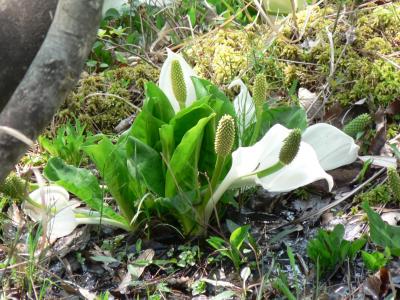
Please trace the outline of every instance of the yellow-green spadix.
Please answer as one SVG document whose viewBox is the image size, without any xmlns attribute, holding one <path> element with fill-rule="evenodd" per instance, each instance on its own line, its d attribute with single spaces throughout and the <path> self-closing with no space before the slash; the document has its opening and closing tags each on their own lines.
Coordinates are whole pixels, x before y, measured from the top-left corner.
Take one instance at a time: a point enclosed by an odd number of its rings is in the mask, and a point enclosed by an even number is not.
<svg viewBox="0 0 400 300">
<path fill-rule="evenodd" d="M 196 99 L 196 93 L 191 78 L 192 76 L 196 77 L 197 75 L 181 55 L 173 52 L 167 48 L 167 53 L 168 55 L 161 69 L 159 80 L 159 86 L 168 98 L 175 112 L 177 112 L 193 103 Z"/>
<path fill-rule="evenodd" d="M 235 125 L 233 117 L 229 115 L 225 115 L 221 117 L 221 118 L 218 124 L 215 140 L 215 150 L 216 154 L 225 157 L 231 153 L 235 138 Z"/>
</svg>

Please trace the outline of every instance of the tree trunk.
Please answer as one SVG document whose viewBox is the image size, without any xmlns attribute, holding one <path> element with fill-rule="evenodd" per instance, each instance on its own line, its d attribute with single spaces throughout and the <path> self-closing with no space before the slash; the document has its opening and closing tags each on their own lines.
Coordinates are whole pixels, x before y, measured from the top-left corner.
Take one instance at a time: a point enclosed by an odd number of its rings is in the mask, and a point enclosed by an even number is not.
<svg viewBox="0 0 400 300">
<path fill-rule="evenodd" d="M 50 122 L 52 117 L 64 100 L 69 91 L 75 86 L 95 38 L 100 19 L 102 4 L 102 0 L 59 0 L 54 20 L 40 49 L 24 77 L 5 107 L 0 114 L 0 125 L 9 127 L 19 131 L 30 139 L 35 140 L 39 134 Z M 0 132 L 0 182 L 5 178 L 28 148 L 25 144 L 4 132 Z"/>
<path fill-rule="evenodd" d="M 4 107 L 23 78 L 23 77 L 39 49 L 53 20 L 58 0 L 0 0 L 0 35 L 1 39 L 0 48 L 0 113 Z"/>
</svg>

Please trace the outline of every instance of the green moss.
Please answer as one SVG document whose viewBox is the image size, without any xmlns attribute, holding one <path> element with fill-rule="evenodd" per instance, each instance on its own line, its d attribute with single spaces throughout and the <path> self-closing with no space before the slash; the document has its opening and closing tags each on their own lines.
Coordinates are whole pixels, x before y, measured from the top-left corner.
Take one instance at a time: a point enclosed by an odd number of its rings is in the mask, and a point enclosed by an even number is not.
<svg viewBox="0 0 400 300">
<path fill-rule="evenodd" d="M 387 54 L 392 52 L 392 47 L 389 41 L 386 40 L 380 37 L 374 37 L 366 41 L 364 48 L 362 49 L 365 51 L 369 51 L 383 54 Z"/>
<path fill-rule="evenodd" d="M 382 184 L 375 187 L 369 191 L 362 193 L 356 196 L 354 200 L 356 202 L 361 202 L 366 201 L 368 204 L 373 205 L 377 205 L 389 203 L 392 199 L 391 198 L 390 192 L 388 187 L 387 184 Z"/>
<path fill-rule="evenodd" d="M 332 30 L 336 14 L 333 6 L 321 8 L 314 6 L 311 13 L 304 11 L 297 14 L 298 27 L 303 37 L 299 40 L 290 17 L 286 20 L 279 33 L 273 32 L 267 27 L 257 26 L 244 29 L 222 28 L 214 34 L 193 41 L 186 49 L 190 62 L 194 65 L 200 76 L 207 78 L 220 85 L 226 85 L 235 77 L 241 77 L 251 89 L 253 77 L 258 73 L 264 73 L 272 90 L 282 98 L 288 98 L 288 90 L 295 80 L 299 86 L 315 92 L 328 80 L 330 84 L 330 103 L 338 102 L 346 107 L 361 99 L 368 98 L 371 112 L 378 106 L 386 106 L 395 100 L 400 92 L 400 74 L 395 65 L 400 65 L 400 59 L 389 55 L 400 50 L 400 34 L 397 29 L 400 25 L 400 3 L 377 6 L 372 4 L 366 9 L 355 11 L 356 15 L 342 15 L 337 25 L 334 37 L 334 49 L 331 48 L 326 29 Z M 331 55 L 333 51 L 335 68 L 331 77 Z M 347 37 L 351 31 L 356 39 L 348 44 Z M 385 56 L 390 57 L 390 62 Z"/>
<path fill-rule="evenodd" d="M 239 30 L 229 29 L 218 30 L 215 34 L 208 35 L 204 38 L 197 39 L 185 49 L 188 60 L 194 67 L 195 71 L 202 77 L 209 78 L 217 84 L 227 84 L 240 73 L 244 74 L 249 65 L 249 61 L 254 58 L 258 49 L 262 49 L 263 40 L 263 36 L 255 34 L 254 30 L 249 30 L 243 29 Z"/>
<path fill-rule="evenodd" d="M 147 64 L 140 64 L 133 67 L 125 67 L 107 71 L 96 75 L 87 75 L 80 80 L 76 89 L 69 95 L 64 104 L 56 116 L 56 123 L 64 123 L 73 117 L 77 117 L 82 124 L 86 125 L 86 129 L 93 132 L 112 133 L 116 125 L 121 121 L 135 112 L 133 107 L 129 103 L 140 105 L 144 88 L 144 84 L 148 81 L 157 81 L 159 74 L 159 70 Z"/>
<path fill-rule="evenodd" d="M 386 136 L 387 140 L 391 140 L 392 139 L 400 133 L 400 124 L 390 124 L 387 129 L 387 132 Z"/>
</svg>

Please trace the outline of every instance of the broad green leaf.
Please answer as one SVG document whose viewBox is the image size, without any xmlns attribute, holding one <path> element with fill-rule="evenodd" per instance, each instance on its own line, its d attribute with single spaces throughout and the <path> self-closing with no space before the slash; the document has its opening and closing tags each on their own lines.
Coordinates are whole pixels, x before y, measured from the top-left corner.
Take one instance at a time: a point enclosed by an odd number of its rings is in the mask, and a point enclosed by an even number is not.
<svg viewBox="0 0 400 300">
<path fill-rule="evenodd" d="M 221 253 L 221 255 L 222 255 L 231 259 L 231 254 L 226 244 L 228 244 L 222 238 L 215 236 L 213 236 L 209 238 L 208 237 L 207 241 L 214 249 Z"/>
<path fill-rule="evenodd" d="M 210 95 L 218 99 L 229 102 L 229 98 L 216 86 L 207 80 L 196 77 L 192 77 L 192 82 L 193 82 L 196 93 L 197 99 L 201 99 L 202 98 Z"/>
<path fill-rule="evenodd" d="M 175 149 L 174 128 L 173 126 L 169 124 L 164 124 L 159 130 L 161 144 L 161 148 L 163 156 L 163 163 L 168 165 L 171 159 L 173 153 Z"/>
<path fill-rule="evenodd" d="M 174 117 L 174 111 L 168 99 L 159 87 L 153 83 L 150 82 L 145 85 L 146 93 L 146 98 L 141 112 L 137 116 L 129 131 L 121 137 L 120 141 L 124 141 L 127 136 L 133 136 L 154 149 L 160 150 L 160 139 L 159 130 L 161 126 L 169 122 Z"/>
<path fill-rule="evenodd" d="M 263 122 L 263 126 L 264 132 L 268 131 L 272 126 L 279 123 L 290 129 L 299 128 L 303 130 L 307 128 L 307 118 L 305 110 L 303 108 L 296 106 L 292 106 L 290 107 L 282 107 L 267 109 L 265 109 L 262 116 Z"/>
<path fill-rule="evenodd" d="M 165 183 L 164 175 L 162 166 L 162 162 L 160 154 L 150 147 L 143 143 L 139 140 L 133 137 L 129 137 L 127 141 L 126 148 L 127 153 L 128 157 L 127 163 L 128 169 L 130 173 L 133 178 L 137 178 L 145 184 L 149 190 L 159 196 L 163 196 Z"/>
<path fill-rule="evenodd" d="M 176 195 L 178 191 L 187 191 L 196 190 L 199 188 L 198 179 L 198 164 L 205 126 L 216 116 L 212 114 L 207 117 L 200 119 L 197 124 L 186 132 L 178 146 L 176 148 L 169 164 L 166 177 L 165 192 L 165 197 L 172 197 Z"/>
<path fill-rule="evenodd" d="M 70 192 L 86 203 L 90 208 L 102 213 L 105 217 L 116 220 L 123 223 L 127 223 L 125 219 L 114 211 L 112 208 L 104 205 L 103 198 L 103 192 L 99 185 L 96 177 L 88 170 L 68 165 L 60 158 L 51 158 L 48 162 L 44 170 L 44 173 L 47 178 L 52 181 L 63 187 Z"/>
<path fill-rule="evenodd" d="M 290 129 L 299 128 L 303 130 L 307 128 L 307 118 L 306 113 L 303 108 L 296 106 L 288 106 L 273 108 L 269 108 L 267 104 L 264 104 L 264 110 L 262 116 L 262 129 L 259 136 L 257 140 L 265 134 L 272 126 L 276 124 L 280 124 Z M 250 142 L 254 130 L 255 124 L 251 124 L 243 133 L 242 139 L 243 145 L 248 146 Z"/>
<path fill-rule="evenodd" d="M 212 97 L 207 99 L 207 103 L 214 111 L 217 114 L 216 119 L 219 120 L 222 116 L 226 114 L 230 115 L 234 118 L 236 118 L 236 114 L 235 109 L 233 105 L 230 101 L 224 100 L 219 99 L 221 98 L 214 98 Z"/>
<path fill-rule="evenodd" d="M 101 141 L 97 144 L 82 147 L 84 150 L 95 164 L 107 186 L 110 192 L 117 202 L 122 212 L 129 221 L 131 220 L 135 213 L 135 203 L 142 197 L 144 192 L 138 180 L 130 175 L 127 165 L 127 155 L 123 144 L 121 145 L 114 145 L 107 137 L 103 137 Z"/>
<path fill-rule="evenodd" d="M 115 258 L 111 256 L 102 256 L 98 255 L 100 256 L 90 256 L 91 260 L 104 263 L 106 264 L 115 263 L 119 263 L 120 261 Z"/>
<path fill-rule="evenodd" d="M 208 117 L 215 112 L 213 110 L 207 103 L 197 101 L 189 107 L 183 109 L 177 113 L 175 117 L 171 120 L 170 124 L 174 127 L 174 139 L 176 144 L 180 143 L 184 135 L 192 128 L 202 119 Z"/>
<path fill-rule="evenodd" d="M 161 89 L 157 85 L 152 82 L 148 82 L 145 86 L 146 100 L 142 110 L 148 111 L 150 113 L 156 118 L 166 123 L 167 123 L 173 118 L 175 114 L 173 109 L 167 97 Z"/>
<path fill-rule="evenodd" d="M 144 110 L 139 113 L 128 132 L 121 136 L 119 143 L 121 143 L 129 136 L 135 137 L 144 143 L 153 148 L 158 148 L 160 139 L 159 133 L 159 129 L 166 123 L 161 120 L 153 116 L 150 112 Z"/>
<path fill-rule="evenodd" d="M 233 291 L 229 290 L 226 291 L 224 291 L 209 299 L 212 300 L 226 300 L 233 299 L 238 294 Z"/>
<path fill-rule="evenodd" d="M 192 233 L 196 228 L 198 224 L 196 216 L 196 212 L 194 209 L 193 204 L 198 196 L 195 190 L 186 192 L 180 193 L 173 197 L 165 198 L 161 198 L 155 201 L 167 210 L 163 212 L 163 215 L 172 215 L 174 218 L 180 225 L 183 231 L 184 235 L 188 235 Z"/>
<path fill-rule="evenodd" d="M 364 202 L 362 205 L 363 210 L 367 213 L 370 230 L 370 236 L 373 242 L 378 245 L 384 248 L 388 247 L 394 254 L 398 255 L 400 248 L 400 226 L 392 226 L 383 221 L 379 214 L 373 211 L 369 206 L 367 202 Z"/>
<path fill-rule="evenodd" d="M 241 246 L 246 239 L 249 233 L 250 226 L 248 225 L 243 226 L 239 227 L 233 231 L 230 237 L 230 243 L 232 247 L 233 248 L 239 250 Z"/>
</svg>

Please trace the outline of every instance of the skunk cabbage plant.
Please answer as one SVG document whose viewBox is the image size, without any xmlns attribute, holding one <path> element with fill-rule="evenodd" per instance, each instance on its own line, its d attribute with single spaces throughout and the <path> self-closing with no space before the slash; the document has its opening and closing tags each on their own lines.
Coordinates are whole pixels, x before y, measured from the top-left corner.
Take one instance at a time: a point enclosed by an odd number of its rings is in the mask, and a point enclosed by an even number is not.
<svg viewBox="0 0 400 300">
<path fill-rule="evenodd" d="M 231 190 L 237 187 L 249 187 L 257 185 L 274 192 L 287 192 L 321 179 L 326 181 L 330 190 L 334 184 L 332 178 L 326 171 L 352 162 L 356 159 L 358 148 L 353 139 L 329 124 L 319 124 L 307 127 L 306 114 L 302 108 L 295 106 L 269 107 L 266 100 L 267 86 L 264 76 L 258 76 L 252 98 L 245 85 L 239 80 L 233 82 L 230 86 L 239 85 L 241 90 L 234 102 L 207 80 L 195 77 L 195 73 L 182 57 L 168 50 L 168 57 L 162 68 L 158 86 L 150 82 L 145 85 L 145 98 L 141 112 L 136 117 L 131 127 L 114 141 L 104 135 L 92 136 L 81 148 L 96 166 L 101 181 L 88 170 L 69 165 L 57 157 L 50 159 L 44 171 L 47 178 L 55 184 L 63 187 L 80 199 L 94 212 L 73 207 L 73 215 L 69 212 L 71 224 L 64 234 L 78 224 L 86 223 L 97 224 L 104 218 L 102 223 L 134 231 L 146 220 L 160 219 L 164 222 L 179 222 L 184 235 L 197 235 L 205 233 L 212 214 L 221 199 L 233 200 Z M 111 195 L 118 208 L 114 209 L 103 201 L 105 195 Z M 54 228 L 58 219 L 56 214 L 52 220 Z"/>
</svg>

